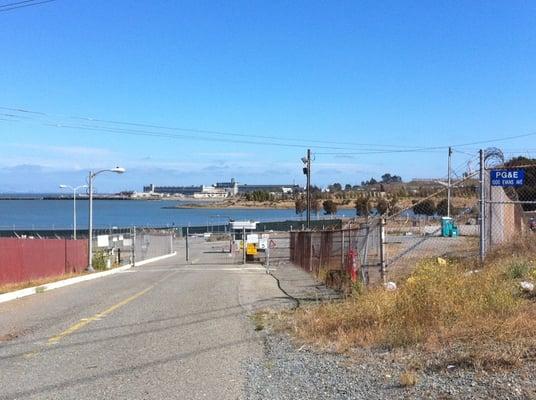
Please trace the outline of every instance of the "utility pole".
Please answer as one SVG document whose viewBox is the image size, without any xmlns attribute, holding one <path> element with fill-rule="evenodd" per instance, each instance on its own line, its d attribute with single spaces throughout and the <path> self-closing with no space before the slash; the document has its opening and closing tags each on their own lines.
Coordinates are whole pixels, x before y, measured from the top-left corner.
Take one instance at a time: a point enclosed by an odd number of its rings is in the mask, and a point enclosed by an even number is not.
<svg viewBox="0 0 536 400">
<path fill-rule="evenodd" d="M 485 221 L 485 164 L 484 151 L 481 149 L 479 153 L 480 159 L 480 172 L 479 176 L 480 186 L 480 261 L 482 265 L 485 255 L 485 245 L 486 247 L 485 239 L 486 235 L 485 228 L 486 230 Z"/>
<path fill-rule="evenodd" d="M 449 147 L 448 152 L 448 176 L 447 197 L 447 217 L 451 217 L 451 163 L 452 149 L 453 148 Z"/>
<path fill-rule="evenodd" d="M 304 164 L 303 171 L 307 178 L 306 189 L 306 203 L 307 207 L 306 214 L 306 228 L 310 230 L 311 210 L 311 155 L 311 151 L 309 148 L 307 151 L 307 155 L 301 159 Z"/>
</svg>

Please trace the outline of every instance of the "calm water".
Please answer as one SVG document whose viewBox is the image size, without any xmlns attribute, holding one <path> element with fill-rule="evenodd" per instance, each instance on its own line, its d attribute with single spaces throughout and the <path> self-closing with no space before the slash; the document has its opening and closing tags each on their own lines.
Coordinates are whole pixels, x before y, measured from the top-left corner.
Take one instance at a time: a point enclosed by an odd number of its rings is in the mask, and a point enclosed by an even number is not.
<svg viewBox="0 0 536 400">
<path fill-rule="evenodd" d="M 290 219 L 301 219 L 295 214 L 294 209 L 211 209 L 207 208 L 185 209 L 168 209 L 162 208 L 181 204 L 176 201 L 144 201 L 100 200 L 94 202 L 94 224 L 95 228 L 139 226 L 176 226 L 200 226 L 226 224 L 229 218 L 237 220 L 250 219 L 261 221 L 274 221 Z M 0 229 L 62 229 L 72 228 L 73 222 L 73 204 L 71 200 L 0 200 Z M 80 229 L 87 229 L 88 217 L 88 200 L 78 200 L 77 205 L 77 224 Z M 345 210 L 338 215 L 351 214 L 351 210 Z"/>
</svg>

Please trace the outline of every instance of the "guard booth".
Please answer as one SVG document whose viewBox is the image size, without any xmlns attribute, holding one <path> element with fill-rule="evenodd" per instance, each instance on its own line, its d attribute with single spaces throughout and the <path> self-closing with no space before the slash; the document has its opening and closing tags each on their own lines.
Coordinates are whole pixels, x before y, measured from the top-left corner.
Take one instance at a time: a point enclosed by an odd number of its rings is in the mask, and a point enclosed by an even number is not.
<svg viewBox="0 0 536 400">
<path fill-rule="evenodd" d="M 229 229 L 231 233 L 232 241 L 231 248 L 232 246 L 232 252 L 238 253 L 244 250 L 244 245 L 246 250 L 246 259 L 253 262 L 258 252 L 258 235 L 252 232 L 256 230 L 258 221 L 233 221 L 231 220 L 229 224 Z"/>
</svg>

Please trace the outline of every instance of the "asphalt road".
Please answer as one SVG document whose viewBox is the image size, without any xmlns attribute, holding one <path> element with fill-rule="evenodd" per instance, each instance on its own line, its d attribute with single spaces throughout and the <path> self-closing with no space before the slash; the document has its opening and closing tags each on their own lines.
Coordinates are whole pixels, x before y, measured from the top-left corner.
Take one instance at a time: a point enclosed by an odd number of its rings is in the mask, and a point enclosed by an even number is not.
<svg viewBox="0 0 536 400">
<path fill-rule="evenodd" d="M 280 300 L 281 295 L 273 279 L 265 273 L 258 264 L 247 268 L 232 264 L 233 259 L 219 250 L 227 245 L 204 243 L 200 240 L 194 241 L 191 256 L 194 265 L 185 265 L 183 252 L 180 248 L 178 256 L 136 268 L 104 278 L 86 282 L 7 303 L 0 304 L 0 399 L 242 399 L 247 364 L 256 361 L 263 355 L 262 342 L 247 314 L 258 305 Z"/>
</svg>

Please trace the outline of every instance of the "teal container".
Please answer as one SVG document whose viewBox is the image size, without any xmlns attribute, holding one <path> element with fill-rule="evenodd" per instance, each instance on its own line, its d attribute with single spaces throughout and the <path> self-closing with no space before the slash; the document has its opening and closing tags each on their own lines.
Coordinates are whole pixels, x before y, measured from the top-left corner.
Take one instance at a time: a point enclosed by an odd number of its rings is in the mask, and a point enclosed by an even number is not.
<svg viewBox="0 0 536 400">
<path fill-rule="evenodd" d="M 451 237 L 453 236 L 453 232 L 454 224 L 453 219 L 449 217 L 442 217 L 441 220 L 441 228 L 442 236 L 445 237 Z M 456 235 L 457 233 L 457 226 L 456 228 Z"/>
</svg>

